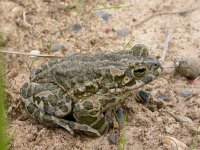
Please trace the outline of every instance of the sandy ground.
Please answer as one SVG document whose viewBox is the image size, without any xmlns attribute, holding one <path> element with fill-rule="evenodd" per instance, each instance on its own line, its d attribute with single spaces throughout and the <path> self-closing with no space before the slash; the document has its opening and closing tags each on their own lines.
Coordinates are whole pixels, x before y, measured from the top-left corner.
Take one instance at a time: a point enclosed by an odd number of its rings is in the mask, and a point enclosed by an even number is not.
<svg viewBox="0 0 200 150">
<path fill-rule="evenodd" d="M 190 55 L 197 57 L 200 53 L 200 9 L 195 8 L 200 5 L 200 0 L 156 0 L 152 1 L 144 0 L 119 1 L 110 0 L 96 1 L 88 0 L 84 4 L 78 3 L 68 0 L 1 0 L 0 3 L 1 8 L 0 12 L 3 19 L 1 23 L 1 31 L 4 36 L 6 43 L 6 49 L 21 52 L 29 52 L 34 49 L 39 50 L 44 54 L 59 55 L 67 55 L 74 52 L 85 53 L 92 53 L 98 50 L 113 51 L 123 49 L 125 44 L 132 39 L 131 45 L 141 43 L 150 48 L 150 54 L 154 56 L 161 56 L 164 42 L 169 31 L 173 29 L 173 38 L 170 44 L 168 55 L 164 63 L 165 66 L 169 66 L 173 61 L 175 57 L 183 55 Z M 126 125 L 126 150 L 155 150 L 172 149 L 170 146 L 163 145 L 162 139 L 166 136 L 173 137 L 183 142 L 191 149 L 200 149 L 200 134 L 199 130 L 200 118 L 200 79 L 192 83 L 185 78 L 174 74 L 173 68 L 165 67 L 163 74 L 155 81 L 145 87 L 155 97 L 162 95 L 166 95 L 170 98 L 160 107 L 152 107 L 136 102 L 133 98 L 129 99 L 126 105 L 130 109 Z M 99 138 L 91 138 L 81 135 L 73 136 L 63 129 L 50 129 L 35 123 L 28 117 L 20 102 L 19 89 L 25 81 L 27 81 L 31 70 L 48 60 L 49 59 L 39 58 L 33 62 L 32 58 L 16 55 L 6 55 L 7 61 L 7 70 L 6 74 L 7 80 L 7 91 L 9 103 L 8 112 L 10 117 L 8 127 L 8 132 L 11 139 L 11 149 L 20 150 L 26 150 L 33 149 L 37 150 L 52 149 L 58 150 L 65 149 L 100 149 L 104 150 L 119 149 L 119 144 L 114 145 L 110 145 L 107 138 L 109 134 L 105 134 Z M 161 12 L 177 12 L 187 10 L 193 10 L 186 13 L 165 14 L 156 16 L 136 27 L 136 25 L 146 18 L 154 14 Z M 103 14 L 108 13 L 104 20 L 96 14 L 95 10 L 102 7 Z M 54 44 L 59 44 L 63 46 L 62 50 L 55 52 L 50 48 Z M 120 1 L 123 6 L 118 9 L 110 8 L 110 3 L 115 4 Z M 121 37 L 117 35 L 122 29 L 130 32 L 126 37 Z M 74 23 L 80 24 L 75 26 L 78 31 L 72 30 Z M 22 18 L 23 10 L 25 14 L 26 21 Z M 182 116 L 182 119 L 177 119 L 176 115 Z"/>
</svg>

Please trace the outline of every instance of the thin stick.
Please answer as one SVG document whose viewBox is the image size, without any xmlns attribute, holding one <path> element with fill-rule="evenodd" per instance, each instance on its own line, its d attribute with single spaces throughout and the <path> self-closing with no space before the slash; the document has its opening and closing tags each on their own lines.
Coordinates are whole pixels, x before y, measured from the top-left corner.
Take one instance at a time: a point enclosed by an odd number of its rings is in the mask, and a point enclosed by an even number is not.
<svg viewBox="0 0 200 150">
<path fill-rule="evenodd" d="M 183 11 L 171 12 L 162 12 L 156 13 L 146 18 L 134 26 L 137 27 L 148 21 L 153 18 L 157 16 L 166 15 L 170 15 L 177 14 L 182 15 L 196 10 L 200 8 L 195 8 L 187 10 Z"/>
<path fill-rule="evenodd" d="M 173 37 L 172 34 L 173 34 L 173 30 L 171 28 L 168 32 L 168 35 L 164 43 L 162 57 L 161 55 L 160 61 L 163 62 L 164 62 L 167 55 L 168 49 L 169 44 Z"/>
<path fill-rule="evenodd" d="M 11 54 L 23 55 L 27 56 L 38 57 L 53 58 L 64 58 L 64 56 L 58 56 L 52 55 L 42 54 L 34 55 L 29 53 L 19 52 L 7 50 L 0 50 L 0 53 Z"/>
<path fill-rule="evenodd" d="M 109 9 L 117 9 L 127 7 L 125 8 L 130 7 L 132 7 L 134 5 L 118 5 L 114 6 L 106 7 L 98 8 L 94 9 L 95 11 Z"/>
</svg>

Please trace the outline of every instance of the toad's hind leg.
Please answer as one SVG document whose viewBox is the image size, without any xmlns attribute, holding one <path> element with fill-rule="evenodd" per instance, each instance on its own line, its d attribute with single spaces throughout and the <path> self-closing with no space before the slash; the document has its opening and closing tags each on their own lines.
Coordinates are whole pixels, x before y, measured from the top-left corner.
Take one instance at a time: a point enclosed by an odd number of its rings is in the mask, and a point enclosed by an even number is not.
<svg viewBox="0 0 200 150">
<path fill-rule="evenodd" d="M 67 115 L 71 112 L 71 102 L 70 98 L 66 96 L 58 86 L 51 83 L 40 84 L 36 83 L 26 83 L 22 86 L 21 91 L 21 93 L 22 101 L 25 106 L 26 110 L 30 115 L 32 118 L 41 123 L 51 127 L 57 126 L 61 126 L 67 130 L 72 134 L 73 134 L 73 130 L 76 131 L 76 130 L 80 131 L 81 130 L 90 132 L 97 136 L 101 136 L 100 135 L 97 130 L 94 129 L 87 125 L 78 123 L 73 121 L 69 121 L 59 117 L 63 117 Z"/>
<path fill-rule="evenodd" d="M 48 126 L 53 127 L 59 126 L 62 127 L 72 134 L 74 134 L 74 131 L 86 131 L 90 133 L 95 136 L 100 136 L 99 132 L 96 130 L 85 124 L 81 124 L 73 121 L 65 120 L 65 119 L 50 115 L 49 114 L 44 112 L 39 109 L 31 102 L 26 106 L 26 108 L 27 112 L 37 121 Z"/>
<path fill-rule="evenodd" d="M 22 86 L 21 91 L 21 95 L 22 101 L 25 105 L 26 106 L 30 103 L 32 103 L 40 110 L 51 115 L 59 117 L 63 117 L 67 115 L 71 112 L 72 108 L 72 103 L 71 98 L 67 96 L 63 90 L 58 86 L 52 83 L 38 83 L 33 82 L 29 83 L 26 83 Z"/>
</svg>

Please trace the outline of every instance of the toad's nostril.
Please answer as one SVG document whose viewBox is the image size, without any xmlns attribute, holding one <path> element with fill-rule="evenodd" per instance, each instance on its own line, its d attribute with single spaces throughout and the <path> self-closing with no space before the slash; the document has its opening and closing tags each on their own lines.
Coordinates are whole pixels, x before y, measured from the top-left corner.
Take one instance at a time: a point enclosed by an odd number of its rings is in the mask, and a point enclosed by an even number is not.
<svg viewBox="0 0 200 150">
<path fill-rule="evenodd" d="M 162 71 L 163 69 L 163 68 L 160 63 L 161 62 L 154 62 L 153 67 L 156 69 L 161 68 Z"/>
</svg>

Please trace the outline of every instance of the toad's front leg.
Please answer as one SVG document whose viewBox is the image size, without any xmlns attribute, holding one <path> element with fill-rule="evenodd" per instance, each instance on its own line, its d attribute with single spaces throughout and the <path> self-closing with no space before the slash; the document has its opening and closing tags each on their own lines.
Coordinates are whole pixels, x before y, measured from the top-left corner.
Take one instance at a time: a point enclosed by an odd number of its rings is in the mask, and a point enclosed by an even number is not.
<svg viewBox="0 0 200 150">
<path fill-rule="evenodd" d="M 113 111 L 117 110 L 114 108 L 119 108 L 126 98 L 134 94 L 130 91 L 120 95 L 109 94 L 103 95 L 97 95 L 99 94 L 94 95 L 76 103 L 73 110 L 73 114 L 76 121 L 82 124 L 86 124 L 99 131 L 100 135 L 101 134 L 108 130 L 109 127 L 112 122 L 112 119 L 109 119 L 106 114 L 108 110 L 113 110 Z M 87 135 L 87 130 L 86 133 Z"/>
</svg>

